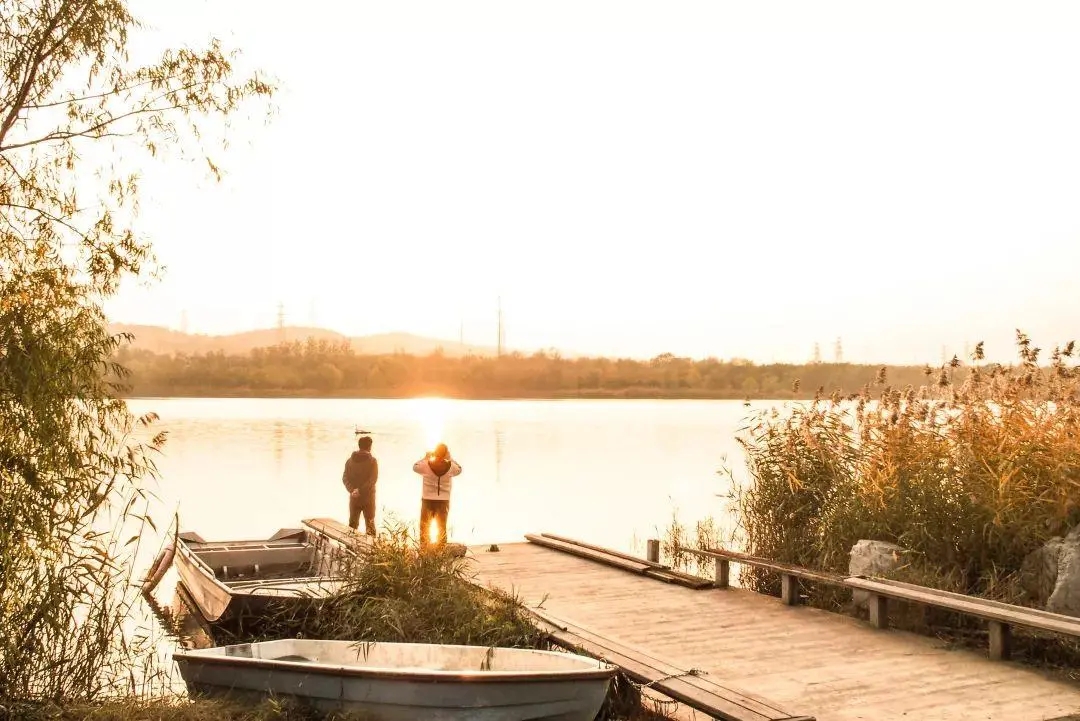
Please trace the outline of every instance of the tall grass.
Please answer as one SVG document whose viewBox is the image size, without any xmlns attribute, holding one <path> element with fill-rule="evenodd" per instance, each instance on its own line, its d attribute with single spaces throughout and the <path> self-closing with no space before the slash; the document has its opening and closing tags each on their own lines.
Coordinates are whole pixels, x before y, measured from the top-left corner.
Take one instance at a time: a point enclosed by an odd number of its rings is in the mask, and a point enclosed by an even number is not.
<svg viewBox="0 0 1080 721">
<path fill-rule="evenodd" d="M 102 378 L 101 359 L 108 358 L 121 340 L 106 333 L 99 309 L 42 282 L 31 287 L 27 278 L 4 279 L 0 272 L 0 296 L 6 300 L 21 287 L 30 300 L 0 310 L 0 378 L 0 702 L 6 699 L 86 700 L 108 694 L 128 693 L 147 678 L 134 659 L 144 657 L 141 639 L 133 631 L 129 610 L 138 597 L 131 583 L 132 565 L 144 527 L 153 523 L 144 514 L 149 500 L 143 483 L 156 473 L 153 456 L 165 440 L 162 434 L 140 441 L 155 417 L 134 418 L 124 403 L 112 397 L 113 386 Z"/>
<path fill-rule="evenodd" d="M 748 482 L 734 484 L 731 499 L 737 521 L 737 535 L 747 553 L 815 568 L 847 572 L 851 547 L 861 538 L 893 542 L 910 551 L 897 576 L 949 590 L 1018 602 L 1030 602 L 1017 582 L 1025 555 L 1080 523 L 1080 373 L 1074 360 L 1074 343 L 1054 349 L 1047 364 L 1039 363 L 1040 350 L 1019 330 L 1016 338 L 1018 362 L 1009 366 L 985 363 L 981 343 L 967 364 L 956 358 L 938 369 L 926 368 L 923 386 L 890 387 L 883 368 L 874 383 L 849 396 L 819 394 L 814 401 L 782 412 L 774 408 L 754 416 L 738 437 L 746 453 Z M 778 580 L 771 574 L 746 568 L 740 580 L 757 591 L 777 593 Z M 810 588 L 822 603 L 836 603 L 836 597 Z"/>
<path fill-rule="evenodd" d="M 251 642 L 286 637 L 501 646 L 525 648 L 543 648 L 544 638 L 536 628 L 523 604 L 515 597 L 496 590 L 486 591 L 470 582 L 469 559 L 455 554 L 448 548 L 421 549 L 417 539 L 406 524 L 387 523 L 369 547 L 364 547 L 353 561 L 346 561 L 342 573 L 345 583 L 341 590 L 322 602 L 307 604 L 278 604 L 270 607 L 269 613 L 241 617 L 212 629 L 216 642 Z"/>
</svg>

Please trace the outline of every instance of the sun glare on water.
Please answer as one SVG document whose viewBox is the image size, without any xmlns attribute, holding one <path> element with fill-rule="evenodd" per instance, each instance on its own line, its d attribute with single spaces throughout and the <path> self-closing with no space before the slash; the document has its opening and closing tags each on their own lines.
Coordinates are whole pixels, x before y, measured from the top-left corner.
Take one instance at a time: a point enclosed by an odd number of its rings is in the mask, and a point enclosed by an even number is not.
<svg viewBox="0 0 1080 721">
<path fill-rule="evenodd" d="M 415 399 L 413 414 L 421 428 L 426 445 L 425 450 L 430 450 L 440 442 L 445 442 L 444 435 L 445 422 L 450 403 L 449 399 L 435 397 Z"/>
</svg>

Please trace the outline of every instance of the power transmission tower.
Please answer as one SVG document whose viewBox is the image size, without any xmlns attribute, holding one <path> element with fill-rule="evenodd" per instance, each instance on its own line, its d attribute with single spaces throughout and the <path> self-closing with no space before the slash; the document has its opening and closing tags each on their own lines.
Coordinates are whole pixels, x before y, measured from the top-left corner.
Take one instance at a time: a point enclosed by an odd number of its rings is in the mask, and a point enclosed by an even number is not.
<svg viewBox="0 0 1080 721">
<path fill-rule="evenodd" d="M 283 343 L 285 340 L 285 329 L 284 331 L 285 315 L 284 306 L 283 302 L 279 302 L 277 313 L 277 321 L 278 339 L 279 343 Z"/>
<path fill-rule="evenodd" d="M 815 341 L 813 348 L 812 363 L 817 364 L 821 363 L 821 353 L 819 343 Z"/>
<path fill-rule="evenodd" d="M 841 339 L 838 337 L 836 340 L 834 350 L 834 361 L 838 364 L 843 363 L 843 352 Z"/>
<path fill-rule="evenodd" d="M 503 322 L 503 316 L 501 300 L 501 295 L 497 300 L 497 315 L 498 319 L 497 328 L 497 357 L 501 357 L 503 352 L 504 329 Z"/>
</svg>

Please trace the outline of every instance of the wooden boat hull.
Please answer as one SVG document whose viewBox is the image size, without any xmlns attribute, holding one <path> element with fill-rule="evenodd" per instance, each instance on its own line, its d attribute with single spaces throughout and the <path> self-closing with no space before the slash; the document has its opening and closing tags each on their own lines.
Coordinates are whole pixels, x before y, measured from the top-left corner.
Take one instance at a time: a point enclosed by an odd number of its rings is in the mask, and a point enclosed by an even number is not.
<svg viewBox="0 0 1080 721">
<path fill-rule="evenodd" d="M 181 675 L 192 694 L 239 698 L 292 697 L 323 711 L 359 712 L 367 718 L 395 721 L 421 719 L 495 721 L 522 721 L 529 720 L 592 721 L 602 706 L 617 668 L 580 655 L 551 651 L 424 644 L 365 643 L 303 639 L 288 639 L 174 653 Z"/>
</svg>

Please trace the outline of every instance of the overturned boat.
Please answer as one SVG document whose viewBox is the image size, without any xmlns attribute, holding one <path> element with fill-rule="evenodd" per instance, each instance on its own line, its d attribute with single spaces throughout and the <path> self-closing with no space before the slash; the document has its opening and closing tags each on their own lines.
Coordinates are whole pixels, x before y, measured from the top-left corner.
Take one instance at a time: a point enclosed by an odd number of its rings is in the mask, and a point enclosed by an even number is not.
<svg viewBox="0 0 1080 721">
<path fill-rule="evenodd" d="M 426 644 L 289 639 L 174 652 L 173 656 L 191 694 L 240 698 L 290 697 L 323 711 L 360 712 L 364 717 L 389 721 L 437 718 L 442 720 L 513 721 L 549 719 L 563 721 L 592 721 L 600 710 L 617 667 L 590 658 L 565 652 L 494 647 Z"/>
<path fill-rule="evenodd" d="M 258 615 L 272 602 L 301 602 L 325 598 L 342 587 L 341 568 L 347 557 L 355 557 L 371 543 L 371 537 L 353 532 L 350 528 L 332 519 L 303 519 L 301 528 L 281 529 L 265 540 L 207 541 L 194 532 L 178 533 L 173 542 L 162 551 L 142 588 L 145 593 L 152 591 L 170 566 L 175 566 L 180 581 L 192 603 L 206 621 L 216 622 L 240 615 Z"/>
</svg>

